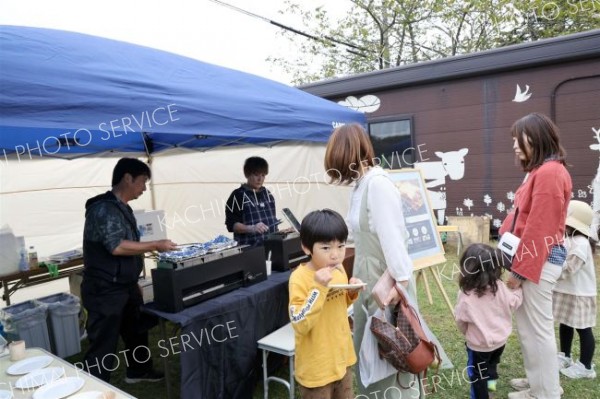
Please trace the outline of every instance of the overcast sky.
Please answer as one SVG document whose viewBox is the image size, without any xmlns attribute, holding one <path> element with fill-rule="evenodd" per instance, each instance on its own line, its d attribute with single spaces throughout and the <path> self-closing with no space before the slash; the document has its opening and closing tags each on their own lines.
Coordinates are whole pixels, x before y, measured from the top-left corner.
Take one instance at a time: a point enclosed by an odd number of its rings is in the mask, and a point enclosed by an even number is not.
<svg viewBox="0 0 600 399">
<path fill-rule="evenodd" d="M 207 0 L 0 0 L 0 25 L 18 25 L 59 29 L 84 33 L 157 48 L 204 61 L 251 73 L 289 84 L 292 79 L 276 66 L 265 61 L 268 56 L 279 57 L 289 55 L 291 50 L 288 42 L 277 34 L 279 29 L 265 21 L 244 14 Z M 285 9 L 284 0 L 222 0 L 222 1 L 270 19 L 302 29 L 298 16 L 278 14 L 279 10 Z M 341 15 L 349 6 L 349 0 L 297 0 L 306 8 L 325 4 L 328 10 Z"/>
</svg>

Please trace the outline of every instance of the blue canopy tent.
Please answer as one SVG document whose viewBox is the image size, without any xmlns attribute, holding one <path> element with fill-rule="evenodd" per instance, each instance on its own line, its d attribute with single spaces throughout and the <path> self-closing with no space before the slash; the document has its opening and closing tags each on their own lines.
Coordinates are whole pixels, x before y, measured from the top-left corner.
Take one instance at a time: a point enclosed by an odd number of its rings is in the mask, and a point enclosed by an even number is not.
<svg viewBox="0 0 600 399">
<path fill-rule="evenodd" d="M 0 156 L 21 158 L 46 157 L 70 158 L 113 151 L 153 154 L 171 148 L 204 149 L 241 144 L 271 145 L 284 140 L 325 142 L 336 124 L 356 122 L 365 124 L 364 115 L 331 102 L 277 82 L 158 50 L 83 34 L 56 30 L 0 25 Z"/>
</svg>

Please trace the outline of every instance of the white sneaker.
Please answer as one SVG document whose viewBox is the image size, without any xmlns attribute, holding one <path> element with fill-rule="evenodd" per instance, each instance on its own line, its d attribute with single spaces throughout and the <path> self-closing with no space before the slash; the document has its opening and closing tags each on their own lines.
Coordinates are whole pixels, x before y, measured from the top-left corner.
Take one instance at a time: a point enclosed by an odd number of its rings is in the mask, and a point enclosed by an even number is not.
<svg viewBox="0 0 600 399">
<path fill-rule="evenodd" d="M 517 391 L 521 391 L 528 390 L 530 387 L 527 378 L 514 378 L 516 379 L 511 379 L 510 382 L 511 387 Z"/>
<path fill-rule="evenodd" d="M 596 378 L 595 365 L 592 365 L 591 369 L 587 369 L 579 360 L 571 366 L 567 368 L 561 369 L 560 372 L 564 375 L 569 378 L 576 379 L 585 378 L 592 379 Z"/>
<path fill-rule="evenodd" d="M 508 394 L 508 399 L 535 399 L 535 397 L 531 395 L 529 389 L 524 390 L 515 392 L 512 392 Z"/>
<path fill-rule="evenodd" d="M 564 353 L 565 352 L 558 352 L 558 361 L 559 369 L 562 369 L 567 368 L 573 365 L 574 363 L 572 358 L 570 357 L 566 357 Z"/>
</svg>

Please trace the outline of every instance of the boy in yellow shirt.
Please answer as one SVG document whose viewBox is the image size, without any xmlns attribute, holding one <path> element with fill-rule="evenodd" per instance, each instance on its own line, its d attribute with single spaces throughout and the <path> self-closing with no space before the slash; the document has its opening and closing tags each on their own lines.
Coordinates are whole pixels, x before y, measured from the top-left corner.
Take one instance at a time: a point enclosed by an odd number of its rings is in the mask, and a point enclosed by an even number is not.
<svg viewBox="0 0 600 399">
<path fill-rule="evenodd" d="M 335 211 L 325 209 L 309 213 L 302 221 L 300 235 L 303 251 L 312 258 L 308 263 L 302 264 L 292 273 L 289 283 L 290 300 L 289 305 L 290 318 L 295 332 L 295 376 L 303 399 L 354 399 L 352 366 L 357 362 L 346 310 L 358 297 L 359 291 L 364 287 L 352 288 L 334 288 L 333 285 L 361 284 L 360 280 L 354 277 L 349 280 L 342 265 L 345 254 L 345 243 L 349 232 L 344 219 Z"/>
</svg>

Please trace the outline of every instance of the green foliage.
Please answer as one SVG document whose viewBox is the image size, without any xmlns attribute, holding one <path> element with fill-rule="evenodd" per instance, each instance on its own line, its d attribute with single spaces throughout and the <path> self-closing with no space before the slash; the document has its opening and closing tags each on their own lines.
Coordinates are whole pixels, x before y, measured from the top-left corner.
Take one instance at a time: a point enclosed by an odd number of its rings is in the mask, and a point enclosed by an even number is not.
<svg viewBox="0 0 600 399">
<path fill-rule="evenodd" d="M 388 68 L 416 62 L 479 51 L 517 43 L 593 29 L 600 27 L 600 2 L 592 0 L 527 0 L 521 1 L 499 0 L 350 0 L 351 8 L 341 20 L 333 21 L 322 7 L 307 10 L 289 0 L 285 12 L 301 16 L 303 30 L 319 38 L 314 40 L 286 31 L 281 32 L 298 51 L 296 60 L 270 57 L 270 61 L 278 65 L 293 76 L 295 84 Z"/>
</svg>

